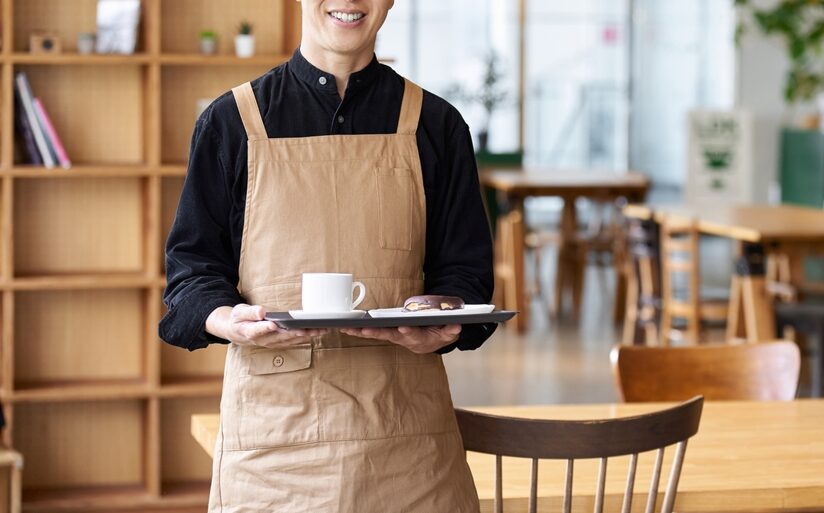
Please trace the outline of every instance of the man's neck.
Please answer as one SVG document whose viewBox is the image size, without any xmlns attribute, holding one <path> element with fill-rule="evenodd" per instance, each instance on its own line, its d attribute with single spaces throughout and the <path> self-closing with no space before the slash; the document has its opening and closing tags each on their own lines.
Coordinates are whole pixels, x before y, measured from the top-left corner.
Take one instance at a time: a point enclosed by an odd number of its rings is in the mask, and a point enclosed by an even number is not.
<svg viewBox="0 0 824 513">
<path fill-rule="evenodd" d="M 335 78 L 339 96 L 343 99 L 351 74 L 364 69 L 372 60 L 374 53 L 374 45 L 363 50 L 355 54 L 342 54 L 333 52 L 323 49 L 318 46 L 302 40 L 300 48 L 301 53 L 305 59 L 317 68 L 333 75 Z"/>
</svg>

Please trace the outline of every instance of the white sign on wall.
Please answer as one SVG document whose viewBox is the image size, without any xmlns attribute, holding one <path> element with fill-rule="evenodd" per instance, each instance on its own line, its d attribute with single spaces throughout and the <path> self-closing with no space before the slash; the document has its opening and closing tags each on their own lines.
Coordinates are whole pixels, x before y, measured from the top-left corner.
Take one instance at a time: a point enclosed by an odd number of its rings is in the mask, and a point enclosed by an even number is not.
<svg viewBox="0 0 824 513">
<path fill-rule="evenodd" d="M 720 111 L 696 110 L 689 113 L 689 132 L 686 200 L 690 203 L 704 203 L 721 201 L 727 203 L 748 203 L 753 201 L 754 172 L 752 162 L 753 123 L 751 114 L 745 110 Z"/>
</svg>

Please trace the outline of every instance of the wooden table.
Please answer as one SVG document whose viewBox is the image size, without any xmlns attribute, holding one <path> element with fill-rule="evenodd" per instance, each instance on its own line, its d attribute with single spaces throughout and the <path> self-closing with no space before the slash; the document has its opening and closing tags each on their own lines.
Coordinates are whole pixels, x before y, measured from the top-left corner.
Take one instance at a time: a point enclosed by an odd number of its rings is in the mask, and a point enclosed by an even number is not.
<svg viewBox="0 0 824 513">
<path fill-rule="evenodd" d="M 684 205 L 662 206 L 628 205 L 623 209 L 625 216 L 664 222 L 668 219 L 678 220 L 691 219 L 696 221 L 698 230 L 704 234 L 726 237 L 737 241 L 739 245 L 736 273 L 732 281 L 727 333 L 729 338 L 744 338 L 752 342 L 772 339 L 775 335 L 774 319 L 771 306 L 771 297 L 767 292 L 765 276 L 765 256 L 786 260 L 785 271 L 775 278 L 795 287 L 801 286 L 803 279 L 803 257 L 812 254 L 824 254 L 824 210 L 788 205 L 748 205 L 734 206 L 712 205 Z"/>
<path fill-rule="evenodd" d="M 581 196 L 604 202 L 612 202 L 622 197 L 631 202 L 643 201 L 649 187 L 649 179 L 637 172 L 618 173 L 599 170 L 556 170 L 525 168 L 521 169 L 487 169 L 481 172 L 481 184 L 496 191 L 506 210 L 523 213 L 523 202 L 528 197 L 560 197 L 563 201 L 559 232 L 558 270 L 556 278 L 554 309 L 560 311 L 564 288 L 569 290 L 572 296 L 573 313 L 576 317 L 580 309 L 581 286 L 585 264 L 573 247 L 578 231 L 575 200 Z M 517 277 L 513 303 L 504 307 L 521 311 L 515 321 L 520 332 L 526 328 L 528 319 L 522 272 Z M 517 246 L 509 253 L 517 256 L 524 255 L 524 241 L 516 237 L 512 242 Z"/>
<path fill-rule="evenodd" d="M 800 400 L 789 402 L 705 402 L 699 433 L 689 442 L 675 506 L 678 512 L 777 511 L 824 511 L 824 400 Z M 473 408 L 484 412 L 518 417 L 564 419 L 596 419 L 640 414 L 665 407 L 661 404 L 637 404 L 538 406 Z M 530 461 L 504 457 L 503 471 L 505 511 L 526 511 L 530 476 Z M 564 467 L 561 462 L 541 461 L 539 473 L 539 511 L 560 511 L 564 484 Z M 470 452 L 467 456 L 481 501 L 481 512 L 491 512 L 494 493 L 494 457 Z M 576 461 L 573 511 L 591 511 L 597 479 L 597 461 Z M 620 511 L 620 501 L 625 485 L 628 458 L 611 459 L 608 467 L 605 511 Z M 217 433 L 218 415 L 192 416 L 192 434 L 208 453 L 212 453 Z M 640 496 L 646 492 L 652 465 L 651 454 L 640 457 L 635 493 L 640 497 L 633 503 L 640 509 L 643 505 Z M 665 463 L 669 463 L 673 450 L 668 450 Z"/>
</svg>

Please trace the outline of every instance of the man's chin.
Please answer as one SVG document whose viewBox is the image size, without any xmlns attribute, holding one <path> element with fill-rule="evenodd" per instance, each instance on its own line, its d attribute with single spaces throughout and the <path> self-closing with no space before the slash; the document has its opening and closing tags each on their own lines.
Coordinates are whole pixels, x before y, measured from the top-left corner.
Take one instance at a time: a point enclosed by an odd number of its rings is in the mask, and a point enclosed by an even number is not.
<svg viewBox="0 0 824 513">
<path fill-rule="evenodd" d="M 366 42 L 359 40 L 355 41 L 349 40 L 343 40 L 339 39 L 333 39 L 327 47 L 328 50 L 341 55 L 357 55 L 363 52 L 365 48 L 369 48 Z"/>
</svg>

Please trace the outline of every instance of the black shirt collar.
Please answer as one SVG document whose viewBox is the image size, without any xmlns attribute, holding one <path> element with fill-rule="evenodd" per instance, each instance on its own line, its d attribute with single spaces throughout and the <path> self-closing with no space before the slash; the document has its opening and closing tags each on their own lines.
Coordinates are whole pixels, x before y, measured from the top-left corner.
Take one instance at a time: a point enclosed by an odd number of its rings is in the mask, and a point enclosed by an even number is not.
<svg viewBox="0 0 824 513">
<path fill-rule="evenodd" d="M 319 89 L 337 94 L 337 90 L 335 78 L 332 74 L 321 70 L 313 65 L 303 56 L 298 47 L 289 61 L 288 66 L 294 76 L 308 85 Z M 351 74 L 349 80 L 348 89 L 356 89 L 365 87 L 371 84 L 377 76 L 380 68 L 380 65 L 374 53 L 372 59 L 368 65 L 362 69 Z"/>
</svg>

